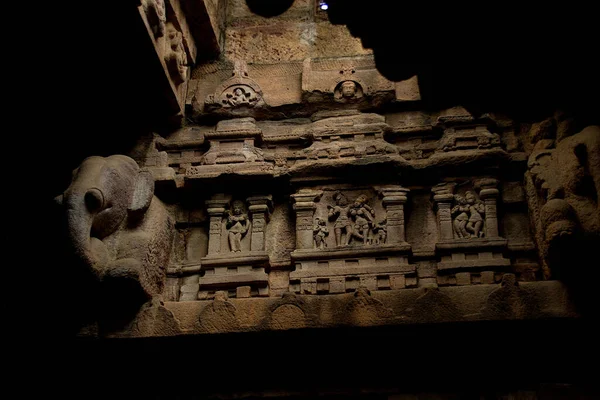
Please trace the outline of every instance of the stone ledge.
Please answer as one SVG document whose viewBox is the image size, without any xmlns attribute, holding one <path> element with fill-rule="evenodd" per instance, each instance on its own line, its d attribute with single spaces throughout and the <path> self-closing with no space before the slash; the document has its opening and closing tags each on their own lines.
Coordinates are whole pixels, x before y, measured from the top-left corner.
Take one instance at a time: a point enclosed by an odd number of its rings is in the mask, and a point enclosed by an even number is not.
<svg viewBox="0 0 600 400">
<path fill-rule="evenodd" d="M 366 275 L 364 274 L 375 275 L 401 274 L 416 273 L 416 265 L 400 264 L 399 265 L 389 266 L 355 267 L 325 268 L 320 268 L 309 270 L 294 271 L 290 273 L 290 280 L 314 277 L 333 277 L 337 276 L 350 277 L 356 275 Z"/>
<path fill-rule="evenodd" d="M 269 261 L 269 255 L 265 252 L 248 252 L 240 255 L 233 253 L 207 256 L 202 259 L 201 262 L 203 269 L 218 267 L 228 267 L 248 265 L 257 266 L 262 266 L 267 265 Z"/>
<path fill-rule="evenodd" d="M 211 301 L 165 302 L 163 307 L 168 312 L 164 324 L 175 324 L 179 335 L 236 332 L 249 332 L 306 328 L 328 328 L 344 326 L 383 326 L 495 320 L 527 320 L 557 318 L 578 318 L 564 285 L 558 281 L 524 282 L 515 285 L 508 279 L 501 284 L 484 284 L 469 286 L 426 289 L 377 290 L 370 292 L 365 289 L 359 289 L 353 293 L 323 295 L 295 295 L 287 292 L 282 298 L 223 299 Z M 147 333 L 139 336 L 164 336 L 159 332 L 153 335 Z"/>
<path fill-rule="evenodd" d="M 508 242 L 506 239 L 500 238 L 495 239 L 475 238 L 470 239 L 457 239 L 450 241 L 441 241 L 436 244 L 436 250 L 445 250 L 482 249 L 488 249 L 492 248 L 497 249 L 501 249 L 506 247 Z"/>
<path fill-rule="evenodd" d="M 509 259 L 497 258 L 499 259 L 484 259 L 470 260 L 448 261 L 442 261 L 437 264 L 437 270 L 440 271 L 449 270 L 472 269 L 479 269 L 483 270 L 489 268 L 509 268 L 511 264 Z"/>
<path fill-rule="evenodd" d="M 360 247 L 347 247 L 331 249 L 319 250 L 310 249 L 308 250 L 294 250 L 291 255 L 293 261 L 318 260 L 334 259 L 339 258 L 353 258 L 374 256 L 383 255 L 409 255 L 412 246 L 408 243 L 403 243 L 396 245 L 370 246 Z"/>
<path fill-rule="evenodd" d="M 213 275 L 206 275 L 199 280 L 200 289 L 203 290 L 211 288 L 221 288 L 224 286 L 240 286 L 244 284 L 247 285 L 255 285 L 266 286 L 268 283 L 268 275 L 264 272 L 250 272 L 246 273 L 237 273 Z"/>
</svg>

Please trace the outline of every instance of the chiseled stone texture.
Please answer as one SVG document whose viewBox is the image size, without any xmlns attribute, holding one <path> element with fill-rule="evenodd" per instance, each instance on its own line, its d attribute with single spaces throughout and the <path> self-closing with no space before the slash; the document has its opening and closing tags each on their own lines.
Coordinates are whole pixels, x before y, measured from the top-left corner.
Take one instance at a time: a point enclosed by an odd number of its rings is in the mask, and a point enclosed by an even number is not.
<svg viewBox="0 0 600 400">
<path fill-rule="evenodd" d="M 228 26 L 225 33 L 225 50 L 224 54 L 227 59 L 244 59 L 250 63 L 275 63 L 308 58 L 350 56 L 365 54 L 372 54 L 371 50 L 364 49 L 359 39 L 352 37 L 345 25 L 333 25 L 326 21 L 316 22 L 314 7 L 315 3 L 311 0 L 296 0 L 289 10 L 278 16 L 270 18 L 265 18 L 251 13 L 244 0 L 229 0 L 227 11 L 227 22 Z"/>
<path fill-rule="evenodd" d="M 279 298 L 260 298 L 228 299 L 224 292 L 217 292 L 214 301 L 180 302 L 167 302 L 152 307 L 165 308 L 169 312 L 160 318 L 160 324 L 168 324 L 155 331 L 115 333 L 111 336 L 137 336 L 169 335 L 173 332 L 184 334 L 193 334 L 260 331 L 273 329 L 322 328 L 341 326 L 375 326 L 506 319 L 572 318 L 577 316 L 565 287 L 557 281 L 516 283 L 514 275 L 507 274 L 500 284 L 439 288 L 419 288 L 396 291 L 371 291 L 362 287 L 352 293 L 323 296 L 304 296 L 287 293 Z"/>
</svg>

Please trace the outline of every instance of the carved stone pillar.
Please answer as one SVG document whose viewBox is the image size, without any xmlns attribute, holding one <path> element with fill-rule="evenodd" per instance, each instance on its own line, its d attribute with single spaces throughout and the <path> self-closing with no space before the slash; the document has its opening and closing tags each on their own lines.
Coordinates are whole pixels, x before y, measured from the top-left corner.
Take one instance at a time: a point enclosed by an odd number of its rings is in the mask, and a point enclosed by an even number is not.
<svg viewBox="0 0 600 400">
<path fill-rule="evenodd" d="M 484 201 L 485 207 L 485 237 L 489 239 L 499 237 L 497 211 L 497 200 L 499 196 L 499 190 L 497 189 L 498 181 L 495 179 L 483 179 L 475 183 L 476 187 L 480 188 L 479 196 Z"/>
<path fill-rule="evenodd" d="M 313 249 L 313 233 L 315 205 L 315 201 L 319 200 L 323 194 L 323 190 L 305 190 L 303 189 L 290 197 L 295 201 L 294 208 L 296 212 L 296 249 Z"/>
<path fill-rule="evenodd" d="M 251 238 L 251 251 L 265 251 L 265 231 L 266 225 L 269 219 L 269 214 L 272 198 L 269 194 L 268 196 L 254 196 L 247 199 L 249 206 L 249 212 L 251 216 L 252 225 Z"/>
<path fill-rule="evenodd" d="M 440 241 L 452 240 L 454 238 L 451 212 L 452 204 L 454 197 L 453 193 L 456 184 L 452 183 L 442 183 L 431 189 L 434 194 L 433 199 L 435 203 L 435 209 L 438 221 L 440 233 Z"/>
<path fill-rule="evenodd" d="M 221 243 L 222 225 L 222 221 L 226 208 L 229 203 L 229 199 L 212 199 L 206 201 L 207 211 L 210 217 L 209 236 L 208 255 L 213 255 L 221 253 Z"/>
<path fill-rule="evenodd" d="M 380 189 L 383 196 L 383 204 L 386 209 L 387 231 L 387 244 L 392 244 L 405 243 L 406 241 L 405 229 L 404 206 L 407 200 L 407 195 L 409 190 L 399 186 Z"/>
</svg>

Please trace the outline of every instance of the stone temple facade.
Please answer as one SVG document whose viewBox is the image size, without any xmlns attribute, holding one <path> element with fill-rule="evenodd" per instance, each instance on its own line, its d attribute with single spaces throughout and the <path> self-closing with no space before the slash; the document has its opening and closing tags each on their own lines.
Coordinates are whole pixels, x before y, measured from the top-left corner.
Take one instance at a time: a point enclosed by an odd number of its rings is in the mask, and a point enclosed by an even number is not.
<svg viewBox="0 0 600 400">
<path fill-rule="evenodd" d="M 558 354 L 566 343 L 551 331 L 569 330 L 568 338 L 577 337 L 595 310 L 585 295 L 598 271 L 595 262 L 600 235 L 600 115 L 561 103 L 543 113 L 518 109 L 446 92 L 443 101 L 430 101 L 435 86 L 418 73 L 396 80 L 380 63 L 379 46 L 364 38 L 377 30 L 357 31 L 339 15 L 344 3 L 307 0 L 272 2 L 234 0 L 137 0 L 127 6 L 147 80 L 141 84 L 149 94 L 137 99 L 135 129 L 125 138 L 112 133 L 102 146 L 88 145 L 67 160 L 61 173 L 75 169 L 56 191 L 55 216 L 65 231 L 56 240 L 70 278 L 67 300 L 81 303 L 68 320 L 80 351 L 139 354 L 143 342 L 164 382 L 151 385 L 167 398 L 191 395 L 224 398 L 282 397 L 455 398 L 462 395 L 501 397 L 588 396 L 587 389 L 560 375 L 511 380 L 530 350 L 534 371 L 548 367 L 539 347 Z M 503 382 L 498 390 L 475 365 L 480 361 Z M 447 367 L 464 357 L 465 387 L 458 384 L 461 374 Z M 224 387 L 211 382 L 220 372 L 236 383 Z M 266 369 L 247 382 L 240 370 Z M 347 379 L 325 378 L 327 364 Z M 283 378 L 282 367 L 309 388 Z M 136 358 L 133 369 L 143 368 L 145 358 Z M 397 377 L 382 365 L 398 369 Z"/>
</svg>

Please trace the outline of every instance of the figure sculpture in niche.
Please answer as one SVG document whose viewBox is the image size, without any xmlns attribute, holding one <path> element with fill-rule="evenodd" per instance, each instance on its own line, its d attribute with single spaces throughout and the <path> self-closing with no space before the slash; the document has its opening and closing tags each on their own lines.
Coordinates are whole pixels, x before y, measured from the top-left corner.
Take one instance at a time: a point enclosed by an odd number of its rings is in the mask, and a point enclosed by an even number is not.
<svg viewBox="0 0 600 400">
<path fill-rule="evenodd" d="M 347 98 L 351 98 L 355 96 L 356 94 L 356 83 L 353 81 L 344 81 L 341 85 L 341 92 L 343 97 Z"/>
<path fill-rule="evenodd" d="M 241 252 L 241 240 L 247 233 L 250 226 L 250 222 L 247 215 L 243 212 L 244 208 L 243 202 L 239 200 L 234 200 L 227 219 L 226 227 L 228 230 L 228 236 L 231 252 Z"/>
<path fill-rule="evenodd" d="M 469 238 L 470 236 L 466 229 L 466 226 L 469 220 L 469 214 L 470 208 L 464 196 L 458 195 L 458 194 L 454 196 L 457 205 L 452 208 L 451 213 L 454 218 L 453 224 L 455 232 L 458 238 Z"/>
<path fill-rule="evenodd" d="M 245 89 L 241 87 L 236 87 L 231 93 L 227 93 L 223 101 L 224 105 L 233 107 L 245 105 L 251 107 L 255 105 L 258 100 L 257 96 L 253 95 L 252 90 L 249 88 Z"/>
<path fill-rule="evenodd" d="M 476 195 L 472 192 L 468 191 L 465 195 L 465 200 L 469 207 L 469 219 L 466 226 L 466 230 L 471 233 L 471 237 L 479 238 L 482 237 L 484 232 L 482 231 L 483 223 L 483 219 L 482 214 L 484 214 L 485 210 L 484 204 L 474 196 Z"/>
<path fill-rule="evenodd" d="M 338 83 L 334 91 L 334 99 L 339 102 L 350 102 L 363 96 L 362 86 L 358 82 L 351 80 L 345 80 L 340 83 Z"/>
<path fill-rule="evenodd" d="M 326 225 L 326 220 L 319 218 L 315 218 L 315 225 L 313 229 L 314 238 L 315 244 L 315 248 L 323 250 L 327 245 L 325 239 L 329 234 L 329 231 Z"/>
<path fill-rule="evenodd" d="M 364 195 L 359 195 L 350 209 L 349 214 L 354 223 L 352 231 L 353 232 L 352 236 L 363 241 L 363 244 L 367 244 L 372 243 L 372 238 L 371 229 L 373 228 L 374 216 L 375 218 L 374 211 L 367 203 L 367 197 Z"/>
<path fill-rule="evenodd" d="M 385 244 L 387 237 L 387 222 L 385 219 L 375 224 L 377 225 L 373 228 L 374 234 L 375 232 L 374 244 L 378 245 L 381 244 Z"/>
<path fill-rule="evenodd" d="M 347 205 L 347 199 L 341 192 L 337 191 L 333 196 L 334 201 L 336 202 L 336 207 L 328 206 L 328 216 L 330 220 L 335 220 L 334 226 L 334 230 L 336 245 L 337 247 L 346 246 L 348 245 L 352 234 L 352 224 L 348 216 L 349 212 Z M 345 234 L 342 241 L 342 233 Z"/>
</svg>

